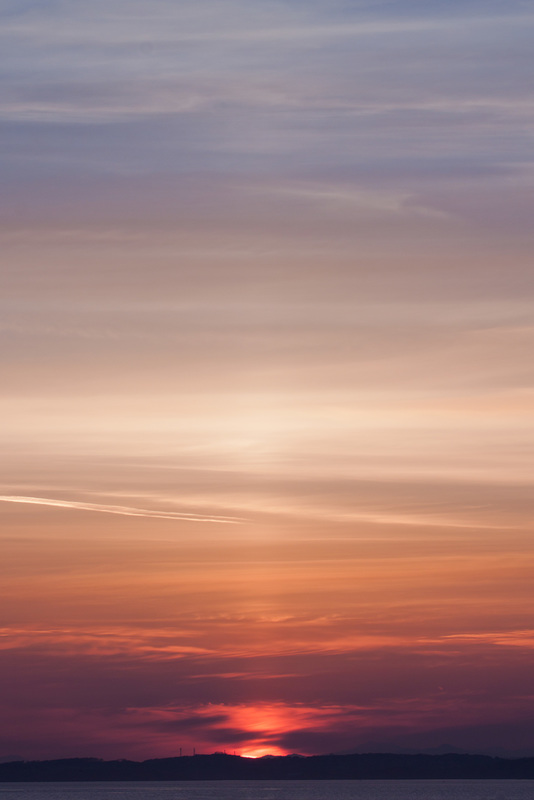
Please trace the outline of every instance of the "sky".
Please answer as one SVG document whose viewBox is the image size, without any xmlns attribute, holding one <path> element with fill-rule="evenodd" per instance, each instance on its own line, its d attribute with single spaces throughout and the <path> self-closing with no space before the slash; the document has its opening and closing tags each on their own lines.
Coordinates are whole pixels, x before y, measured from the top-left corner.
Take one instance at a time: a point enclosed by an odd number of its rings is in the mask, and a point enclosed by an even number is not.
<svg viewBox="0 0 534 800">
<path fill-rule="evenodd" d="M 138 759 L 217 751 L 247 755 L 433 749 L 445 745 L 470 752 L 534 756 L 533 455 L 534 346 L 532 4 L 518 0 L 182 0 L 0 0 L 0 42 L 4 64 L 1 100 L 1 452 L 0 757 L 51 758 L 82 756 Z"/>
</svg>

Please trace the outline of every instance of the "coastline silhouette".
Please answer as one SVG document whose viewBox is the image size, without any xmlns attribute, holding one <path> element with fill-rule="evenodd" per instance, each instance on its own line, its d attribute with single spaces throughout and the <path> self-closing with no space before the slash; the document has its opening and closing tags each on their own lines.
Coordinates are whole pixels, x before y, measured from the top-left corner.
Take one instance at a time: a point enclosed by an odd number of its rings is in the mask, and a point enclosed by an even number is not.
<svg viewBox="0 0 534 800">
<path fill-rule="evenodd" d="M 221 753 L 153 759 L 140 762 L 125 760 L 106 761 L 93 758 L 77 758 L 41 761 L 20 761 L 0 764 L 0 782 L 93 781 L 268 780 L 321 780 L 344 779 L 364 780 L 385 779 L 534 779 L 534 757 L 510 759 L 480 755 L 452 754 L 436 755 L 419 754 L 415 755 L 376 753 L 344 755 L 286 756 L 269 756 L 255 759 Z"/>
</svg>

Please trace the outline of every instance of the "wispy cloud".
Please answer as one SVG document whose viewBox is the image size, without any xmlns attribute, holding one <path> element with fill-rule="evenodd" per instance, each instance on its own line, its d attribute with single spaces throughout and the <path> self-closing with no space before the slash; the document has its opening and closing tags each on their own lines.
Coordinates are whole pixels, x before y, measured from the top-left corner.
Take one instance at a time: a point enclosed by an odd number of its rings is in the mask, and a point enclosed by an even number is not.
<svg viewBox="0 0 534 800">
<path fill-rule="evenodd" d="M 534 630 L 516 630 L 500 632 L 480 633 L 455 634 L 444 637 L 446 640 L 457 641 L 462 643 L 477 644 L 489 644 L 497 646 L 510 647 L 518 647 L 530 649 L 534 649 Z"/>
<path fill-rule="evenodd" d="M 132 15 L 129 8 L 121 13 L 107 14 L 107 25 L 102 25 L 102 12 L 72 13 L 68 18 L 51 15 L 46 19 L 31 17 L 5 22 L 4 31 L 10 35 L 34 39 L 41 45 L 52 40 L 58 44 L 84 44 L 98 42 L 99 46 L 106 45 L 154 43 L 164 44 L 206 42 L 254 43 L 259 42 L 291 42 L 362 36 L 375 36 L 464 29 L 468 26 L 487 27 L 510 24 L 515 25 L 527 24 L 533 21 L 533 14 L 453 16 L 448 18 L 414 17 L 410 19 L 347 19 L 340 23 L 315 19 L 298 21 L 291 13 L 260 17 L 264 25 L 246 23 L 236 24 L 237 16 L 227 15 L 231 21 L 219 19 L 213 7 L 205 8 L 197 14 L 184 17 L 173 5 L 162 8 L 155 14 Z M 236 7 L 236 15 L 242 8 Z M 215 27 L 214 21 L 221 23 Z"/>
<path fill-rule="evenodd" d="M 36 497 L 1 495 L 0 501 L 11 503 L 48 506 L 58 508 L 88 511 L 126 516 L 206 523 L 231 524 L 241 524 L 245 522 L 244 518 L 225 516 L 205 515 L 190 513 L 171 512 L 124 506 L 100 504 Z"/>
</svg>

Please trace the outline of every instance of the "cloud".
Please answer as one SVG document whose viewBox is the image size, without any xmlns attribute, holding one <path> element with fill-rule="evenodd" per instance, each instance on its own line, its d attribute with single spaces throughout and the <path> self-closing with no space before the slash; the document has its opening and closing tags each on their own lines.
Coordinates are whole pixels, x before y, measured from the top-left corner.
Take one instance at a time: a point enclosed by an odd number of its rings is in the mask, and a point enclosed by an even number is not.
<svg viewBox="0 0 534 800">
<path fill-rule="evenodd" d="M 152 518 L 168 520 L 208 523 L 227 524 L 241 524 L 245 522 L 244 518 L 196 514 L 190 513 L 170 512 L 115 505 L 108 505 L 71 501 L 46 498 L 2 495 L 0 498 L 0 502 L 46 506 L 58 508 L 105 513 L 126 516 Z"/>
<path fill-rule="evenodd" d="M 534 649 L 534 630 L 525 630 L 508 631 L 485 633 L 477 633 L 455 634 L 444 637 L 445 643 L 447 640 L 474 645 L 479 644 L 483 645 L 486 644 L 503 647 L 516 647 L 530 649 Z"/>
<path fill-rule="evenodd" d="M 115 0 L 112 13 L 99 11 L 97 2 L 94 12 L 88 14 L 71 11 L 71 15 L 49 15 L 45 18 L 32 16 L 13 18 L 4 25 L 4 35 L 31 41 L 40 46 L 53 43 L 57 46 L 94 44 L 100 47 L 124 45 L 210 43 L 254 44 L 264 42 L 288 43 L 292 45 L 307 41 L 427 32 L 434 30 L 442 31 L 472 24 L 483 25 L 511 21 L 517 24 L 533 21 L 532 15 L 477 16 L 470 18 L 434 18 L 349 20 L 334 24 L 317 18 L 295 24 L 294 15 L 281 12 L 270 17 L 260 14 L 256 24 L 246 25 L 251 14 L 239 15 L 241 3 L 234 6 L 235 15 L 228 13 L 221 18 L 221 24 L 214 26 L 213 21 L 219 15 L 210 13 L 216 9 L 213 4 L 200 4 L 204 7 L 194 15 L 176 13 L 176 5 L 162 7 L 155 13 L 136 15 L 125 9 Z M 103 25 L 102 13 L 107 24 Z M 258 3 L 252 3 L 258 11 Z"/>
</svg>

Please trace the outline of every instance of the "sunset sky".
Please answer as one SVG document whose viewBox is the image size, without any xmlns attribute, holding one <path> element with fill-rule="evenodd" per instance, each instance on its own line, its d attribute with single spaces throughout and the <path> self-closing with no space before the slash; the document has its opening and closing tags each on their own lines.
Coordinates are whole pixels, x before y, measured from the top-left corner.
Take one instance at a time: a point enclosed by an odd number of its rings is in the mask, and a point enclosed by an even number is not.
<svg viewBox="0 0 534 800">
<path fill-rule="evenodd" d="M 534 509 L 533 6 L 525 0 L 0 0 L 4 76 L 1 97 L 1 458 L 0 757 L 51 758 L 78 756 L 137 759 L 221 750 L 246 755 L 431 749 L 445 744 L 472 752 L 534 755 Z"/>
</svg>

